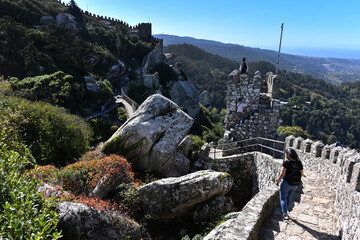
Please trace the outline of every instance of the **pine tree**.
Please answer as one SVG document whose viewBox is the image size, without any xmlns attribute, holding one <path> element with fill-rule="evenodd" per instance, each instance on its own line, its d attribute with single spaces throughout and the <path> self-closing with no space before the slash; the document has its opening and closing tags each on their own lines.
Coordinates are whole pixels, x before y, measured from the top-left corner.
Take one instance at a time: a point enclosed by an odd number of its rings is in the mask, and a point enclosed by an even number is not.
<svg viewBox="0 0 360 240">
<path fill-rule="evenodd" d="M 76 0 L 70 0 L 69 4 L 68 5 L 69 7 L 68 12 L 73 15 L 80 24 L 83 23 L 84 20 L 80 9 L 77 5 L 75 1 Z"/>
</svg>

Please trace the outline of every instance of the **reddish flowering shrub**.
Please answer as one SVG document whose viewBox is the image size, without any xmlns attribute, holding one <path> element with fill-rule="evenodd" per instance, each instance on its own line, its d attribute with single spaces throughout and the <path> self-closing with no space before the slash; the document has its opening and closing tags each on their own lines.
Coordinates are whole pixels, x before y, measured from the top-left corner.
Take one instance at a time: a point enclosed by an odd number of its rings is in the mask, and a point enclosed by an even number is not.
<svg viewBox="0 0 360 240">
<path fill-rule="evenodd" d="M 108 210 L 113 211 L 120 211 L 128 215 L 132 215 L 132 212 L 130 211 L 125 211 L 122 206 L 110 201 L 111 200 L 102 200 L 98 198 L 94 198 L 88 197 L 85 195 L 84 194 L 77 196 L 74 200 L 74 201 L 79 203 L 83 203 L 100 211 L 104 211 Z"/>
<path fill-rule="evenodd" d="M 107 155 L 103 154 L 100 150 L 100 148 L 99 148 L 95 149 L 96 150 L 86 152 L 80 159 L 80 161 L 84 161 L 99 160 L 105 157 Z"/>
<path fill-rule="evenodd" d="M 89 194 L 93 190 L 100 180 L 106 178 L 110 179 L 114 177 L 120 176 L 128 181 L 134 181 L 134 174 L 129 163 L 128 163 L 126 159 L 117 155 L 111 155 L 99 159 L 84 161 L 80 161 L 70 165 L 66 166 L 59 174 L 60 181 L 64 189 L 72 192 L 76 194 L 84 193 Z"/>
<path fill-rule="evenodd" d="M 51 165 L 47 165 L 45 166 L 37 166 L 33 169 L 29 170 L 31 171 L 26 172 L 26 175 L 31 177 L 34 179 L 41 180 L 47 182 L 54 182 L 56 179 L 59 172 L 59 170 L 55 167 Z"/>
</svg>

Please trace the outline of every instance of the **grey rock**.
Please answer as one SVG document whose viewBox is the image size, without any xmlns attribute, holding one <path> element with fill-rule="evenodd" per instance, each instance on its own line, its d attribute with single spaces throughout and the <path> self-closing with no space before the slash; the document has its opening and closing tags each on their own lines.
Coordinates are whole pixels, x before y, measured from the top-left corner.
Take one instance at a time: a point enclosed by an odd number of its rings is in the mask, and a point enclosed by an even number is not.
<svg viewBox="0 0 360 240">
<path fill-rule="evenodd" d="M 156 73 L 152 74 L 145 74 L 144 77 L 143 82 L 146 87 L 152 89 L 159 89 L 161 86 L 159 82 L 159 75 L 157 71 Z"/>
<path fill-rule="evenodd" d="M 93 77 L 89 76 L 84 76 L 84 79 L 86 83 L 96 83 L 96 81 Z"/>
<path fill-rule="evenodd" d="M 234 205 L 232 199 L 224 196 L 218 196 L 204 203 L 199 204 L 194 212 L 193 217 L 195 221 L 199 222 L 203 222 L 211 219 L 222 214 L 230 212 L 234 207 Z"/>
<path fill-rule="evenodd" d="M 139 190 L 139 195 L 142 208 L 145 212 L 155 217 L 162 218 L 174 218 L 190 214 L 195 205 L 208 200 L 215 196 L 221 196 L 226 194 L 231 188 L 233 184 L 233 179 L 229 174 L 222 172 L 208 171 L 200 171 L 176 178 L 167 178 L 156 181 L 143 186 Z"/>
<path fill-rule="evenodd" d="M 189 130 L 193 123 L 193 119 L 180 109 L 175 103 L 161 95 L 156 94 L 151 96 L 144 101 L 131 118 L 130 117 L 103 146 L 102 151 L 108 153 L 118 153 L 123 155 L 138 168 L 142 170 L 156 170 L 166 176 L 180 176 L 186 174 L 190 166 L 190 161 L 176 151 L 179 144 Z"/>
<path fill-rule="evenodd" d="M 68 192 L 64 191 L 63 190 L 60 186 L 52 186 L 46 183 L 45 183 L 39 187 L 38 192 L 42 193 L 44 197 L 59 197 L 63 194 L 68 194 Z"/>
<path fill-rule="evenodd" d="M 63 239 L 101 240 L 114 240 L 131 239 L 136 240 L 142 238 L 142 233 L 141 226 L 133 220 L 121 214 L 113 212 L 101 212 L 86 205 L 81 203 L 65 202 L 59 202 L 57 206 L 59 223 L 58 222 L 58 227 L 61 231 L 62 229 Z"/>
<path fill-rule="evenodd" d="M 123 183 L 127 183 L 131 182 L 131 180 L 130 176 L 126 173 L 124 167 L 118 165 L 112 166 L 108 171 L 107 169 L 108 173 L 104 173 L 104 175 L 97 184 L 92 193 L 91 196 L 100 198 L 104 198 L 113 190 L 119 185 Z M 113 170 L 114 170 L 117 169 L 118 173 L 116 174 L 108 174 Z"/>
<path fill-rule="evenodd" d="M 50 16 L 42 16 L 40 20 L 41 25 L 56 24 L 56 21 L 54 17 Z"/>
<path fill-rule="evenodd" d="M 62 27 L 68 28 L 72 30 L 74 33 L 78 33 L 80 31 L 78 27 L 78 24 L 75 17 L 72 15 L 68 13 L 64 13 L 66 14 L 58 14 L 56 17 L 56 25 Z"/>
<path fill-rule="evenodd" d="M 181 108 L 186 110 L 191 117 L 196 117 L 200 111 L 199 100 L 199 99 L 195 85 L 191 82 L 193 81 L 188 80 L 188 81 L 174 81 L 169 91 L 170 95 L 170 98 L 181 107 Z"/>
<path fill-rule="evenodd" d="M 107 78 L 111 80 L 113 79 L 117 79 L 115 78 L 119 77 L 120 71 L 120 66 L 118 65 L 113 65 L 109 70 L 108 75 L 107 73 Z"/>
<path fill-rule="evenodd" d="M 93 83 L 87 82 L 86 85 L 87 90 L 95 92 L 98 92 L 99 90 L 99 89 L 96 83 Z"/>
<path fill-rule="evenodd" d="M 210 106 L 211 102 L 210 101 L 210 95 L 207 91 L 203 91 L 199 96 L 199 101 L 202 105 L 207 107 Z"/>
<path fill-rule="evenodd" d="M 180 143 L 178 147 L 178 151 L 182 153 L 183 155 L 188 156 L 192 152 L 193 148 L 193 141 L 194 141 L 192 137 L 190 136 L 188 136 L 184 138 Z"/>
<path fill-rule="evenodd" d="M 120 77 L 124 74 L 126 73 L 126 69 L 125 65 L 122 61 L 118 60 L 118 64 L 117 65 L 113 65 L 109 70 L 108 75 L 107 73 L 107 78 L 110 80 L 116 79 Z"/>
</svg>

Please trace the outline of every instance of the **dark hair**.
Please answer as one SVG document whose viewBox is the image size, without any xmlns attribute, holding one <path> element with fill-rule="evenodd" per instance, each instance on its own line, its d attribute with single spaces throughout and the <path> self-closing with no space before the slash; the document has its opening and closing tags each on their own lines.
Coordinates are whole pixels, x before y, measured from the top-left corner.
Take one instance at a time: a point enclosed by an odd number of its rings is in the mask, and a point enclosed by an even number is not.
<svg viewBox="0 0 360 240">
<path fill-rule="evenodd" d="M 238 101 L 242 101 L 242 99 L 240 98 L 238 98 Z"/>
<path fill-rule="evenodd" d="M 242 60 L 244 63 L 246 61 L 246 57 L 245 56 Z"/>
<path fill-rule="evenodd" d="M 288 148 L 286 151 L 286 153 L 287 153 L 289 154 L 291 159 L 293 160 L 300 161 L 299 157 L 296 151 L 292 148 Z"/>
</svg>

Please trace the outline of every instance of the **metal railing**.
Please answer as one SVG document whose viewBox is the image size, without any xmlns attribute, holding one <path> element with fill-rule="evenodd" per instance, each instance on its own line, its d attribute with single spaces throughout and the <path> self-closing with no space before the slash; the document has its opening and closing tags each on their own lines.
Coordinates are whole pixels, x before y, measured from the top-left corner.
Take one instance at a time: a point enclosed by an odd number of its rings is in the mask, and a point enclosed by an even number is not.
<svg viewBox="0 0 360 240">
<path fill-rule="evenodd" d="M 270 139 L 259 137 L 255 137 L 257 138 L 253 138 L 232 142 L 223 144 L 219 144 L 215 146 L 210 147 L 214 150 L 209 152 L 208 156 L 214 159 L 218 158 L 218 155 L 224 156 L 228 156 L 236 154 L 245 153 L 253 151 L 257 151 L 271 155 L 277 158 L 284 158 L 285 142 L 272 139 Z"/>
</svg>

